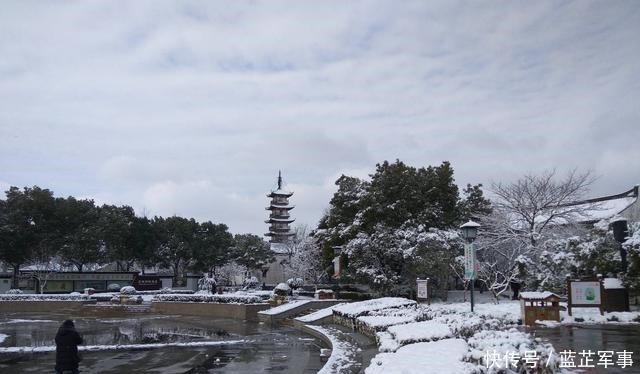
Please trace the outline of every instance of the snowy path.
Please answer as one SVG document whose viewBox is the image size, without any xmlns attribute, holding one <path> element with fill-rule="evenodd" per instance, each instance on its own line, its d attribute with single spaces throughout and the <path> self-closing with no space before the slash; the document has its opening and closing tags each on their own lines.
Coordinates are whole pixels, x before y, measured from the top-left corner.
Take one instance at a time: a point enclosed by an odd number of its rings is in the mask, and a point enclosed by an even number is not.
<svg viewBox="0 0 640 374">
<path fill-rule="evenodd" d="M 340 330 L 334 327 L 320 326 L 315 326 L 307 325 L 307 328 L 314 330 L 330 339 L 332 347 L 332 351 L 331 355 L 322 369 L 317 374 L 324 374 L 335 373 L 344 374 L 359 373 L 362 368 L 362 362 L 361 351 L 359 345 L 351 335 Z"/>
</svg>

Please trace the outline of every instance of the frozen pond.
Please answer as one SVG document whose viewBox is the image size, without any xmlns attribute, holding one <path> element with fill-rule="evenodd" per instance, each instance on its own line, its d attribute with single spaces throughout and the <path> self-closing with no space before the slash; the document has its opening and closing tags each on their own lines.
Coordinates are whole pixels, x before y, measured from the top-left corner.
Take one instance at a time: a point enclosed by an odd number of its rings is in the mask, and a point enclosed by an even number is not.
<svg viewBox="0 0 640 374">
<path fill-rule="evenodd" d="M 170 347 L 136 350 L 102 350 L 82 353 L 83 359 L 79 367 L 83 373 L 116 373 L 137 372 L 160 373 L 258 373 L 265 372 L 288 373 L 315 373 L 323 366 L 318 354 L 321 342 L 288 327 L 273 328 L 268 325 L 227 319 L 207 319 L 202 317 L 180 316 L 142 316 L 129 318 L 79 318 L 75 319 L 77 329 L 83 336 L 86 345 L 99 346 L 133 344 L 203 342 L 219 342 L 223 345 L 206 347 Z M 5 314 L 0 321 L 0 348 L 0 373 L 31 373 L 52 372 L 55 361 L 55 353 L 8 353 L 6 347 L 41 347 L 56 346 L 53 340 L 60 323 L 68 316 L 52 314 L 20 314 Z M 245 340 L 241 343 L 227 344 L 223 342 Z"/>
<path fill-rule="evenodd" d="M 617 366 L 612 366 L 605 368 L 598 366 L 589 369 L 588 373 L 626 373 L 639 372 L 637 367 L 640 363 L 637 360 L 637 356 L 640 351 L 640 326 L 636 325 L 625 325 L 608 324 L 604 325 L 579 325 L 561 326 L 553 328 L 541 328 L 535 329 L 535 334 L 539 337 L 541 337 L 552 343 L 558 353 L 564 350 L 578 352 L 585 350 L 590 350 L 594 352 L 601 351 L 612 351 L 616 352 L 625 350 L 633 353 L 633 365 L 624 369 Z M 578 365 L 582 356 L 576 355 L 575 365 Z M 594 355 L 594 363 L 598 362 L 598 356 Z"/>
</svg>

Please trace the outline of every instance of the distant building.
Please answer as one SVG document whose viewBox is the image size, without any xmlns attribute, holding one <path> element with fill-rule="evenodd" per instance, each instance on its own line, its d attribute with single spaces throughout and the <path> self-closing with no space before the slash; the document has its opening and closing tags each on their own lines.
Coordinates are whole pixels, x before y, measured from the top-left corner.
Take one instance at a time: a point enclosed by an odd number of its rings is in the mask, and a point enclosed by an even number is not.
<svg viewBox="0 0 640 374">
<path fill-rule="evenodd" d="M 294 234 L 291 230 L 290 225 L 295 220 L 290 217 L 290 211 L 295 207 L 289 204 L 289 199 L 294 193 L 283 190 L 281 173 L 279 172 L 277 183 L 277 189 L 270 192 L 267 197 L 271 198 L 270 205 L 264 209 L 270 210 L 269 218 L 264 222 L 269 224 L 269 232 L 264 235 L 270 238 L 270 242 L 273 244 L 286 244 Z"/>
<path fill-rule="evenodd" d="M 277 189 L 271 191 L 267 196 L 271 198 L 269 206 L 264 209 L 270 211 L 269 216 L 265 223 L 269 224 L 269 231 L 264 235 L 270 239 L 270 247 L 274 254 L 277 260 L 270 264 L 263 281 L 268 284 L 276 284 L 286 281 L 286 272 L 285 265 L 289 258 L 290 251 L 289 250 L 291 239 L 295 234 L 291 229 L 290 224 L 295 221 L 290 214 L 294 206 L 290 204 L 289 199 L 294 193 L 283 189 L 283 182 L 281 172 L 279 172 L 277 182 Z"/>
<path fill-rule="evenodd" d="M 604 219 L 610 219 L 617 216 L 623 217 L 630 221 L 640 221 L 640 215 L 639 186 L 637 185 L 629 190 L 618 194 L 589 199 L 569 204 L 573 208 L 578 207 L 582 205 L 584 208 L 581 213 L 576 215 L 576 220 L 581 223 L 586 224 L 593 224 Z"/>
</svg>

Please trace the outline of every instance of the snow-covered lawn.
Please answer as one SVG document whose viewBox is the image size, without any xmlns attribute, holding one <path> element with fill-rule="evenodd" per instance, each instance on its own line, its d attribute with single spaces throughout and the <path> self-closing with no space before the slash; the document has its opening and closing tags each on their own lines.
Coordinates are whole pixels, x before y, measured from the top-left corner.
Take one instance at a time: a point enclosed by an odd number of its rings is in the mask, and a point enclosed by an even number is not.
<svg viewBox="0 0 640 374">
<path fill-rule="evenodd" d="M 370 327 L 371 328 L 376 331 L 378 331 L 386 329 L 390 326 L 398 325 L 416 321 L 415 316 L 410 315 L 392 316 L 380 316 L 375 315 L 371 316 L 361 316 L 357 318 L 358 322 Z"/>
<path fill-rule="evenodd" d="M 430 320 L 431 321 L 426 321 L 410 323 L 392 326 L 388 328 L 388 331 L 391 335 L 400 345 L 404 345 L 412 343 L 437 340 L 447 337 L 451 337 L 453 334 L 450 328 L 445 324 Z"/>
<path fill-rule="evenodd" d="M 334 309 L 334 321 L 375 335 L 380 353 L 373 359 L 366 370 L 366 374 L 389 373 L 502 373 L 509 374 L 518 372 L 523 366 L 530 367 L 534 362 L 548 373 L 560 373 L 559 358 L 552 345 L 516 328 L 521 318 L 520 302 L 516 301 L 503 301 L 499 304 L 476 304 L 474 312 L 470 311 L 469 303 L 438 303 L 430 305 L 417 305 L 410 300 L 395 298 L 383 298 L 364 302 L 353 303 Z M 561 322 L 542 322 L 543 325 L 611 323 L 640 323 L 640 312 L 614 312 L 601 315 L 597 308 L 573 308 L 573 318 L 565 311 L 561 311 Z M 493 360 L 500 360 L 501 366 L 492 365 Z M 505 368 L 507 357 L 510 367 Z"/>
<path fill-rule="evenodd" d="M 612 312 L 601 315 L 598 308 L 572 308 L 572 316 L 568 316 L 568 311 L 560 311 L 561 324 L 572 324 L 581 323 L 590 324 L 613 323 L 640 323 L 640 312 L 635 311 L 633 312 Z"/>
<path fill-rule="evenodd" d="M 386 298 L 381 298 L 346 304 L 339 307 L 334 308 L 334 314 L 340 315 L 346 317 L 353 318 L 380 310 L 387 309 L 397 308 L 416 305 L 416 301 L 410 300 L 404 298 L 390 297 L 384 297 Z"/>
<path fill-rule="evenodd" d="M 400 374 L 421 374 L 426 373 L 453 374 L 472 373 L 476 366 L 462 361 L 468 349 L 467 344 L 463 339 L 444 339 L 435 342 L 410 344 L 399 349 L 394 353 L 380 353 L 373 358 L 370 365 L 365 370 L 365 374 L 385 374 L 389 373 Z"/>
<path fill-rule="evenodd" d="M 495 357 L 504 357 L 508 354 L 513 355 L 516 365 L 523 365 L 514 357 L 524 357 L 525 353 L 535 355 L 539 362 L 549 365 L 547 373 L 558 372 L 559 362 L 552 357 L 557 357 L 551 345 L 547 344 L 527 333 L 515 329 L 521 317 L 520 304 L 516 301 L 506 301 L 499 304 L 478 304 L 472 314 L 468 303 L 419 305 L 411 300 L 396 298 L 383 298 L 369 301 L 353 303 L 339 308 L 334 308 L 334 321 L 341 324 L 354 327 L 364 332 L 374 332 L 380 353 L 373 359 L 366 370 L 367 374 L 388 373 L 497 373 L 497 367 L 488 368 L 488 351 Z M 519 369 L 513 366 L 510 371 L 499 371 L 505 374 L 516 373 Z"/>
</svg>

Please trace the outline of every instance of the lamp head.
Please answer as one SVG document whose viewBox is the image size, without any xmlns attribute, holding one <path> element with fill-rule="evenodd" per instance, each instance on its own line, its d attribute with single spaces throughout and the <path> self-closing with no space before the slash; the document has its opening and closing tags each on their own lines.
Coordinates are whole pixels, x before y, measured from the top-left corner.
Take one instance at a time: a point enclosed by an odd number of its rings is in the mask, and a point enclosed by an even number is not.
<svg viewBox="0 0 640 374">
<path fill-rule="evenodd" d="M 477 223 L 470 220 L 468 222 L 460 226 L 462 237 L 466 240 L 470 242 L 472 242 L 477 236 L 478 229 L 481 225 Z"/>
</svg>

